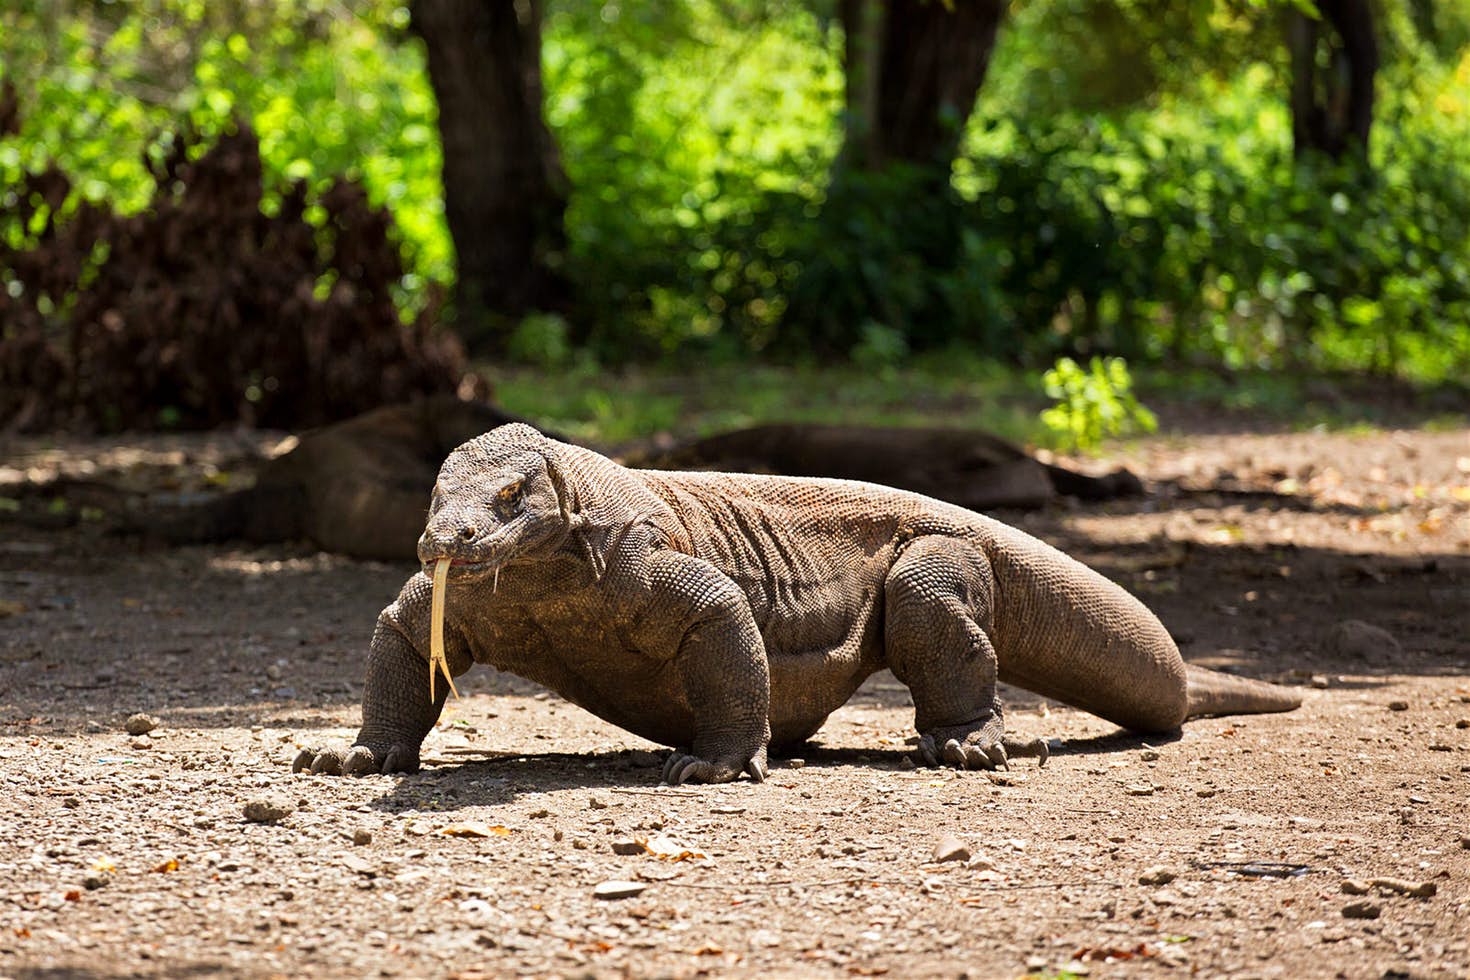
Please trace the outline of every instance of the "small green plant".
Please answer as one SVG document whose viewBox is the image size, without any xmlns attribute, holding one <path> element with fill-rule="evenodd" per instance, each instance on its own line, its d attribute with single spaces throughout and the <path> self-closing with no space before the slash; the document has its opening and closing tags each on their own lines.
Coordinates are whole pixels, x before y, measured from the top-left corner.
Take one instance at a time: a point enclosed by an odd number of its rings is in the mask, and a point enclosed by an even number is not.
<svg viewBox="0 0 1470 980">
<path fill-rule="evenodd" d="M 1040 413 L 1040 420 L 1059 448 L 1090 452 L 1098 447 L 1103 439 L 1136 431 L 1153 432 L 1157 427 L 1157 420 L 1152 412 L 1139 403 L 1132 390 L 1132 381 L 1125 359 L 1093 357 L 1086 370 L 1070 357 L 1060 357 L 1043 378 L 1046 394 L 1057 402 Z"/>
</svg>

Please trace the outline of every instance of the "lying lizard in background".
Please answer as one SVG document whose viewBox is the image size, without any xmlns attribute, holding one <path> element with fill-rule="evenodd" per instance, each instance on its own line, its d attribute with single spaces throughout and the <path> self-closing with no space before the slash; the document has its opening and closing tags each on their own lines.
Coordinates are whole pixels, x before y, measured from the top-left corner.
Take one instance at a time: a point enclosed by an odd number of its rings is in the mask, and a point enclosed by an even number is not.
<svg viewBox="0 0 1470 980">
<path fill-rule="evenodd" d="M 418 550 L 423 566 L 379 618 L 369 654 L 361 730 L 352 748 L 303 751 L 294 768 L 329 773 L 415 771 L 422 741 L 440 715 L 446 691 L 430 696 L 431 567 L 450 558 L 445 639 L 449 669 L 457 676 L 479 661 L 540 683 L 615 725 L 676 749 L 663 770 L 668 783 L 765 778 L 768 746 L 792 746 L 809 738 L 867 677 L 886 666 L 912 691 L 921 757 L 929 763 L 984 769 L 1006 764 L 1008 754 L 1046 755 L 1045 743 L 1008 740 L 995 682 L 1002 680 L 1076 706 L 1138 732 L 1165 732 L 1198 715 L 1289 710 L 1300 701 L 1290 690 L 1185 665 L 1161 622 L 1129 593 L 1066 555 L 1008 525 L 926 497 L 865 483 L 789 477 L 629 470 L 589 450 L 551 440 L 527 425 L 512 423 L 472 440 L 451 453 L 441 469 Z"/>
</svg>

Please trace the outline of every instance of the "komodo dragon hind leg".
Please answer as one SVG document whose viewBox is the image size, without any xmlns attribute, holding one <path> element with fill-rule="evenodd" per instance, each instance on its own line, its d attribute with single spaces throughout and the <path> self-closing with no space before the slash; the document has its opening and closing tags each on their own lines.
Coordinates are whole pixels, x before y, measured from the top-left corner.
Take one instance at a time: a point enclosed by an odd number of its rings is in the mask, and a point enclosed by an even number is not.
<svg viewBox="0 0 1470 980">
<path fill-rule="evenodd" d="M 888 666 L 913 695 L 920 758 L 929 766 L 944 764 L 963 769 L 1007 768 L 1010 755 L 1037 756 L 1043 765 L 1049 754 L 1044 740 L 1020 741 L 1005 738 L 1002 705 L 997 692 L 997 657 L 988 632 L 994 591 L 993 573 L 985 556 L 966 542 L 939 535 L 912 540 L 890 571 L 885 584 L 885 652 Z"/>
</svg>

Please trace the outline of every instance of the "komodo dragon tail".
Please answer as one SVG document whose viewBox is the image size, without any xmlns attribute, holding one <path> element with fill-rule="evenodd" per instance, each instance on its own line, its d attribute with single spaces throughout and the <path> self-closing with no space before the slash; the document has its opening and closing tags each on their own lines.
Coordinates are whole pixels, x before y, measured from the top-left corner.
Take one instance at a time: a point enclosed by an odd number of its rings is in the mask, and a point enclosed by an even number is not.
<svg viewBox="0 0 1470 980">
<path fill-rule="evenodd" d="M 1300 707 L 1301 697 L 1293 690 L 1253 679 L 1238 677 L 1192 665 L 1186 665 L 1187 697 L 1188 701 L 1187 718 L 1207 716 L 1288 711 Z"/>
</svg>

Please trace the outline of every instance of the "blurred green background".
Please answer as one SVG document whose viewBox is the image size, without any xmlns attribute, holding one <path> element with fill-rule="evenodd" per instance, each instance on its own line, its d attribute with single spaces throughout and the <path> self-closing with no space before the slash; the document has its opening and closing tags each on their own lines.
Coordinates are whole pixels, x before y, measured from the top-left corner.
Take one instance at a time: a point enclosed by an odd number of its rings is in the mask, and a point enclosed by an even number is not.
<svg viewBox="0 0 1470 980">
<path fill-rule="evenodd" d="M 12 188 L 53 161 L 74 180 L 72 195 L 128 213 L 147 208 L 155 185 L 145 161 L 160 156 L 183 121 L 208 140 L 243 120 L 258 134 L 268 212 L 293 179 L 320 194 L 338 174 L 357 180 L 391 215 L 405 269 L 393 292 L 404 318 L 418 313 L 437 283 L 451 299 L 442 316 L 483 358 L 559 371 L 623 364 L 843 363 L 870 373 L 937 357 L 1044 368 L 1061 356 L 1122 355 L 1131 364 L 1241 371 L 1370 372 L 1427 384 L 1464 379 L 1470 366 L 1470 0 L 1394 0 L 1338 5 L 1237 0 L 1063 0 L 993 5 L 1000 25 L 974 107 L 939 106 L 953 137 L 934 160 L 856 154 L 851 25 L 878 10 L 874 44 L 936 44 L 881 23 L 883 3 L 822 0 L 726 0 L 506 3 L 533 17 L 545 100 L 540 107 L 565 176 L 551 241 L 525 260 L 547 265 L 556 286 L 529 307 L 468 310 L 446 217 L 439 105 L 413 9 L 401 3 L 318 0 L 18 0 L 0 12 L 0 71 L 19 95 L 18 125 L 0 143 L 0 183 Z M 1371 127 L 1367 141 L 1305 148 L 1293 133 L 1293 94 L 1339 113 L 1348 75 L 1366 66 L 1332 30 L 1331 14 L 1367 20 L 1373 41 Z M 8 249 L 23 250 L 33 229 L 10 200 L 1 234 Z M 1292 31 L 1316 30 L 1315 81 L 1293 60 Z M 963 16 L 968 0 L 908 1 L 925 16 Z M 925 81 L 911 65 L 911 77 L 880 80 L 916 91 Z M 886 47 L 867 69 L 898 72 Z"/>
</svg>

